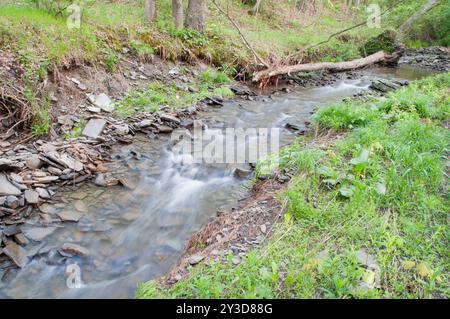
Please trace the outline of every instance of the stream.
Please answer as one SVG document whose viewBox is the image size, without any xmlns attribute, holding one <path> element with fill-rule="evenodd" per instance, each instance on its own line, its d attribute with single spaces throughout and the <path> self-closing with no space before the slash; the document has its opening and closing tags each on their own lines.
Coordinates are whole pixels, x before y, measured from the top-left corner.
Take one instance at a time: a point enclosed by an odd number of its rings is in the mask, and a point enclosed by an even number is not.
<svg viewBox="0 0 450 319">
<path fill-rule="evenodd" d="M 228 210 L 238 205 L 238 200 L 247 194 L 250 177 L 237 179 L 233 173 L 236 166 L 249 170 L 249 164 L 205 164 L 186 161 L 184 157 L 173 152 L 170 136 L 161 135 L 149 143 L 146 137 L 139 138 L 131 145 L 119 146 L 114 149 L 114 160 L 109 167 L 111 172 L 123 174 L 138 186 L 132 190 L 120 187 L 101 188 L 89 182 L 73 192 L 67 190 L 57 195 L 63 200 L 58 204 L 47 207 L 51 215 L 63 211 L 77 211 L 84 216 L 76 223 L 67 223 L 55 229 L 39 242 L 29 244 L 25 249 L 39 251 L 24 268 L 11 270 L 0 282 L 0 298 L 133 298 L 138 283 L 162 276 L 176 264 L 183 251 L 184 244 L 191 234 L 214 218 L 218 210 Z M 280 146 L 287 145 L 295 139 L 296 133 L 284 128 L 286 122 L 303 128 L 314 109 L 342 99 L 368 88 L 372 80 L 379 78 L 403 80 L 414 80 L 425 76 L 430 73 L 406 65 L 395 69 L 379 68 L 361 71 L 359 78 L 340 80 L 330 86 L 298 89 L 293 92 L 274 95 L 263 102 L 248 101 L 228 102 L 221 108 L 211 108 L 197 116 L 207 125 L 206 130 L 229 127 L 238 128 L 280 128 Z M 65 243 L 75 243 L 88 249 L 90 253 L 88 257 L 64 256 L 57 250 Z M 71 272 L 75 269 L 81 276 L 81 283 L 75 287 L 70 286 Z M 33 228 L 38 221 L 38 217 L 28 221 L 25 227 Z"/>
</svg>

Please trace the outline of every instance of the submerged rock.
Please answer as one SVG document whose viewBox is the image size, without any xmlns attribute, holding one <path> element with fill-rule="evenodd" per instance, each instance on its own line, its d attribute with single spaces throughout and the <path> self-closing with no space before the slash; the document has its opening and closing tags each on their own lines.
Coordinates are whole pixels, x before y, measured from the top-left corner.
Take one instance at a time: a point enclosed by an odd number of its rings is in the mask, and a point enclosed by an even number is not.
<svg viewBox="0 0 450 319">
<path fill-rule="evenodd" d="M 66 243 L 62 245 L 61 250 L 62 252 L 82 257 L 86 257 L 90 255 L 90 251 L 88 249 L 76 244 L 70 243 Z"/>
<path fill-rule="evenodd" d="M 248 176 L 252 173 L 252 171 L 239 168 L 236 168 L 234 171 L 233 175 L 236 177 L 240 178 L 244 178 Z"/>
<path fill-rule="evenodd" d="M 25 250 L 20 246 L 12 241 L 8 241 L 6 245 L 3 249 L 3 253 L 9 257 L 17 266 L 21 268 L 25 266 L 27 264 L 28 260 L 27 254 Z"/>
<path fill-rule="evenodd" d="M 77 222 L 82 218 L 84 214 L 74 211 L 64 211 L 62 212 L 57 213 L 57 214 L 60 219 L 65 222 Z"/>
<path fill-rule="evenodd" d="M 56 229 L 56 227 L 35 227 L 37 228 L 33 228 L 26 230 L 23 231 L 24 235 L 29 239 L 33 240 L 34 241 L 41 241 L 46 237 L 53 233 Z"/>
</svg>

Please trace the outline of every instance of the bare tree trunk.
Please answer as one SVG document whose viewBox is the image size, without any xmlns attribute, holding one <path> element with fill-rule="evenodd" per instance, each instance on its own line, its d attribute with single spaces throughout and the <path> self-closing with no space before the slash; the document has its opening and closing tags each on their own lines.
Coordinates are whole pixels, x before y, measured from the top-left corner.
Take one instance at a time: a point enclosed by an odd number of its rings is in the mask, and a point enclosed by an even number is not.
<svg viewBox="0 0 450 319">
<path fill-rule="evenodd" d="M 411 28 L 414 22 L 424 14 L 426 13 L 438 4 L 439 0 L 430 0 L 422 6 L 415 14 L 410 17 L 400 26 L 399 31 L 401 33 L 407 33 Z"/>
<path fill-rule="evenodd" d="M 157 17 L 156 10 L 156 0 L 145 0 L 145 16 L 147 20 L 147 21 L 151 22 L 156 20 L 156 15 Z"/>
<path fill-rule="evenodd" d="M 266 70 L 255 73 L 253 77 L 253 82 L 258 82 L 275 77 L 286 74 L 296 73 L 300 72 L 321 71 L 327 70 L 328 71 L 341 71 L 357 69 L 373 64 L 382 62 L 389 64 L 396 63 L 404 52 L 403 49 L 390 55 L 382 51 L 376 53 L 367 57 L 349 61 L 333 63 L 334 62 L 328 62 L 304 64 L 299 64 L 291 66 L 285 66 Z"/>
<path fill-rule="evenodd" d="M 203 32 L 205 28 L 205 21 L 206 13 L 207 9 L 206 0 L 189 0 L 187 14 L 185 22 L 185 27 L 201 32 Z"/>
<path fill-rule="evenodd" d="M 251 10 L 248 11 L 249 14 L 253 15 L 257 15 L 259 12 L 262 0 L 256 0 L 256 2 L 254 6 Z"/>
<path fill-rule="evenodd" d="M 172 12 L 174 24 L 176 29 L 178 29 L 182 28 L 183 22 L 183 1 L 181 0 L 172 0 Z"/>
</svg>

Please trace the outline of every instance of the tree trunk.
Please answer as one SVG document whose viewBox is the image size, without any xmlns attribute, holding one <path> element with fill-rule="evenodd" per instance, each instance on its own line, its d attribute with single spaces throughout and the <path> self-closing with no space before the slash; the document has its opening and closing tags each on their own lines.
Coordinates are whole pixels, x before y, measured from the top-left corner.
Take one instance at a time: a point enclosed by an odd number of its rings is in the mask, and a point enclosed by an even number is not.
<svg viewBox="0 0 450 319">
<path fill-rule="evenodd" d="M 206 0 L 189 0 L 187 14 L 185 24 L 186 27 L 200 32 L 203 32 L 205 28 L 205 19 L 207 7 Z"/>
<path fill-rule="evenodd" d="M 426 13 L 438 4 L 439 0 L 430 0 L 422 6 L 415 14 L 410 17 L 400 26 L 399 31 L 401 33 L 407 33 L 411 28 L 414 22 L 424 14 Z"/>
<path fill-rule="evenodd" d="M 156 0 L 145 0 L 145 16 L 147 21 L 151 22 L 156 20 L 156 15 L 157 17 L 156 10 Z"/>
<path fill-rule="evenodd" d="M 405 51 L 401 50 L 390 55 L 382 51 L 376 53 L 367 57 L 349 61 L 335 63 L 331 62 L 305 64 L 301 64 L 270 69 L 258 72 L 254 74 L 253 79 L 254 82 L 258 82 L 282 75 L 301 72 L 322 71 L 343 71 L 357 69 L 373 64 L 382 62 L 389 64 L 396 63 Z"/>
<path fill-rule="evenodd" d="M 176 29 L 178 29 L 182 28 L 183 20 L 183 1 L 181 0 L 172 0 L 172 12 L 174 24 Z"/>
<path fill-rule="evenodd" d="M 251 15 L 257 15 L 259 12 L 262 0 L 256 0 L 256 2 L 253 8 L 247 12 Z"/>
</svg>

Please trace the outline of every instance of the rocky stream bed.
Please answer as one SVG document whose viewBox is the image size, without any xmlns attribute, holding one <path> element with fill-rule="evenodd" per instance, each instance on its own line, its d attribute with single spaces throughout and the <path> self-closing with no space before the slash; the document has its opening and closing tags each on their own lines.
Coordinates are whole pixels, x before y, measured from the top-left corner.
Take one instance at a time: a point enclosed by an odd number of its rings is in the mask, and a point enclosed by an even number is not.
<svg viewBox="0 0 450 319">
<path fill-rule="evenodd" d="M 186 242 L 193 233 L 216 217 L 218 213 L 235 212 L 240 200 L 249 194 L 248 187 L 253 162 L 236 165 L 187 163 L 173 152 L 169 133 L 182 129 L 192 130 L 195 119 L 203 119 L 205 130 L 229 127 L 276 127 L 281 129 L 281 145 L 289 144 L 297 135 L 306 131 L 310 115 L 317 107 L 349 97 L 364 99 L 380 95 L 407 84 L 407 80 L 423 77 L 430 72 L 407 66 L 396 69 L 375 69 L 329 76 L 305 88 L 302 78 L 287 79 L 291 85 L 265 95 L 255 96 L 250 90 L 239 87 L 232 88 L 239 98 L 234 101 L 224 101 L 218 98 L 210 98 L 191 108 L 176 112 L 166 109 L 158 113 L 144 113 L 124 120 L 116 118 L 107 113 L 111 101 L 107 95 L 88 95 L 90 115 L 80 138 L 41 140 L 16 144 L 5 139 L 0 141 L 0 297 L 131 297 L 137 282 L 161 276 L 173 267 L 183 253 L 191 259 L 183 267 L 191 267 L 206 257 L 201 255 L 186 255 Z M 247 218 L 238 225 L 247 227 L 236 246 L 217 245 L 213 253 L 218 258 L 230 251 L 236 255 L 236 264 L 250 246 L 259 244 L 265 237 L 271 224 L 276 221 L 275 187 L 262 205 L 249 204 L 253 209 L 253 217 L 269 214 L 253 230 Z M 74 264 L 81 266 L 83 286 L 71 290 L 67 285 L 67 267 Z M 221 241 L 233 232 L 233 227 L 224 225 L 221 229 L 214 228 L 210 243 Z M 63 115 L 58 118 L 59 128 L 73 128 L 80 118 L 73 115 Z M 281 184 L 289 180 L 289 175 L 280 177 Z M 265 210 L 267 202 L 271 205 L 272 212 Z"/>
</svg>

